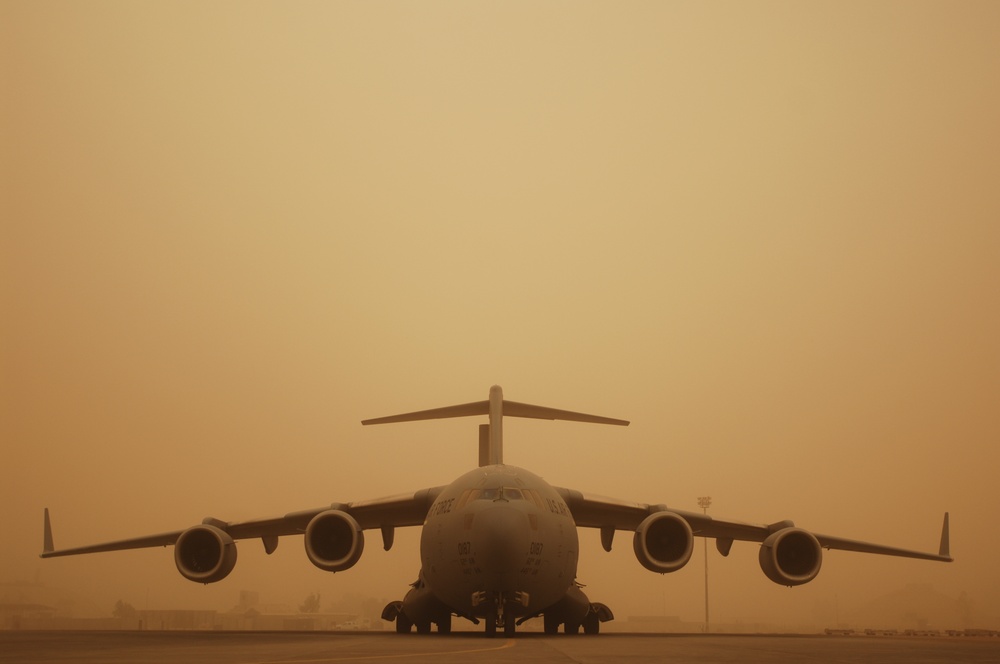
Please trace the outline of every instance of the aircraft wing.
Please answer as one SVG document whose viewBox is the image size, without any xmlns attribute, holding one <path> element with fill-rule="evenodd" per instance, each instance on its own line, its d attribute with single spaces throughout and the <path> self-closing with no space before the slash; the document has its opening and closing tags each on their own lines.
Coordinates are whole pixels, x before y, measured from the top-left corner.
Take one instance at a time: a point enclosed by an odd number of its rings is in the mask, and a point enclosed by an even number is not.
<svg viewBox="0 0 1000 664">
<path fill-rule="evenodd" d="M 795 527 L 792 521 L 782 521 L 769 525 L 759 525 L 716 519 L 703 513 L 670 509 L 664 504 L 655 505 L 618 500 L 564 488 L 557 488 L 569 508 L 577 526 L 599 528 L 602 532 L 602 543 L 609 552 L 613 530 L 634 531 L 650 515 L 661 512 L 670 512 L 683 518 L 696 536 L 716 539 L 719 552 L 727 556 L 733 541 L 763 542 L 774 533 L 785 528 Z M 931 560 L 951 563 L 949 535 L 949 517 L 945 512 L 938 554 L 882 545 L 813 533 L 822 548 Z"/>
<path fill-rule="evenodd" d="M 392 528 L 421 525 L 431 505 L 443 487 L 435 487 L 411 493 L 370 500 L 346 503 L 337 503 L 317 508 L 288 513 L 283 516 L 230 523 L 212 518 L 206 518 L 201 523 L 216 527 L 228 534 L 233 540 L 261 538 L 269 554 L 277 547 L 277 538 L 289 535 L 300 535 L 304 533 L 309 522 L 317 515 L 329 510 L 338 510 L 346 513 L 355 519 L 362 529 L 381 529 L 388 549 L 392 539 Z M 60 549 L 54 548 L 49 512 L 46 507 L 44 514 L 43 558 L 132 549 L 173 545 L 187 529 L 85 546 Z"/>
</svg>

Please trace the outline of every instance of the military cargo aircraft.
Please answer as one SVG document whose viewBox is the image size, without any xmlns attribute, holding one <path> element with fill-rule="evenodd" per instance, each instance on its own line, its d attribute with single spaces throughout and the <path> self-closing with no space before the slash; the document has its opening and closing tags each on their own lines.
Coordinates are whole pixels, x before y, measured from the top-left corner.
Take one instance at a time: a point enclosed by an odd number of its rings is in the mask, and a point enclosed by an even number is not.
<svg viewBox="0 0 1000 664">
<path fill-rule="evenodd" d="M 342 503 L 287 514 L 282 517 L 231 523 L 207 517 L 200 525 L 161 534 L 61 550 L 54 548 L 48 509 L 44 514 L 43 558 L 128 549 L 173 545 L 176 568 L 185 579 L 206 584 L 222 580 L 233 570 L 237 559 L 236 540 L 260 538 L 268 555 L 276 549 L 280 536 L 303 535 L 306 557 L 321 570 L 336 572 L 350 569 L 362 556 L 365 530 L 380 530 L 385 551 L 391 548 L 396 527 L 421 526 L 419 575 L 403 599 L 386 605 L 382 618 L 395 623 L 397 632 L 450 632 L 454 615 L 484 626 L 486 635 L 494 636 L 499 628 L 509 637 L 524 620 L 542 616 L 545 632 L 594 633 L 614 615 L 606 605 L 589 601 L 577 581 L 578 527 L 598 528 L 604 549 L 610 551 L 616 530 L 633 531 L 633 548 L 639 563 L 652 572 L 667 573 L 681 569 L 691 558 L 695 537 L 714 538 L 719 552 L 726 557 L 735 539 L 760 543 L 759 562 L 764 574 L 777 585 L 794 586 L 810 582 L 820 571 L 823 548 L 950 562 L 948 513 L 944 518 L 938 554 L 902 549 L 812 533 L 786 521 L 761 526 L 716 519 L 705 514 L 595 496 L 577 490 L 553 486 L 527 470 L 503 463 L 503 416 L 596 423 L 627 426 L 627 421 L 504 400 L 500 386 L 493 386 L 488 400 L 362 421 L 365 425 L 468 416 L 489 415 L 488 423 L 479 427 L 479 466 L 446 485 L 376 500 Z"/>
</svg>

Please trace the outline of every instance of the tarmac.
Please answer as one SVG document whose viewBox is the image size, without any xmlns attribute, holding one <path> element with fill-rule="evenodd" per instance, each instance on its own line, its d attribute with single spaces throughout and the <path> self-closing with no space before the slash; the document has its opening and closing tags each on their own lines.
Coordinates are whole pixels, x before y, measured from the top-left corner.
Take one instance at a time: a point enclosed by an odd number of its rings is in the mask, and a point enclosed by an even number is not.
<svg viewBox="0 0 1000 664">
<path fill-rule="evenodd" d="M 803 635 L 695 635 L 653 634 L 549 635 L 526 633 L 510 639 L 500 637 L 491 639 L 476 633 L 454 633 L 450 635 L 402 635 L 384 632 L 168 632 L 0 631 L 0 663 L 70 663 L 87 664 L 126 662 L 133 664 L 329 664 L 342 662 L 445 663 L 453 662 L 599 664 L 622 662 L 709 663 L 748 663 L 819 662 L 839 664 L 936 664 L 995 663 L 1000 661 L 1000 637 L 890 637 Z"/>
</svg>

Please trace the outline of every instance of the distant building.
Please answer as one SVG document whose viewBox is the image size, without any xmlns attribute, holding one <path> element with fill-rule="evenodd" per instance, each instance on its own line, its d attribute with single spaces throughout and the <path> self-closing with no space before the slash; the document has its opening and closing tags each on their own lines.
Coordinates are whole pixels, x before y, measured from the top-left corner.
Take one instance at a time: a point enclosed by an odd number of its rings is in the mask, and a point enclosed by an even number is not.
<svg viewBox="0 0 1000 664">
<path fill-rule="evenodd" d="M 0 603 L 0 629 L 9 630 L 21 630 L 25 625 L 52 619 L 56 612 L 55 608 L 47 605 L 21 602 L 11 602 L 7 603 Z"/>
<path fill-rule="evenodd" d="M 217 618 L 219 614 L 213 610 L 138 610 L 138 630 L 206 630 L 217 629 L 219 622 Z"/>
<path fill-rule="evenodd" d="M 902 588 L 877 598 L 848 614 L 849 621 L 860 628 L 880 630 L 888 629 L 911 630 L 921 630 L 934 629 L 942 630 L 986 626 L 977 625 L 969 602 L 961 598 L 953 598 L 934 589 L 929 583 L 911 583 Z"/>
<path fill-rule="evenodd" d="M 621 630 L 630 632 L 673 633 L 695 631 L 692 625 L 682 622 L 678 616 L 629 616 L 623 624 L 608 623 L 601 627 L 611 631 Z M 616 629 L 611 629 L 612 625 Z"/>
</svg>

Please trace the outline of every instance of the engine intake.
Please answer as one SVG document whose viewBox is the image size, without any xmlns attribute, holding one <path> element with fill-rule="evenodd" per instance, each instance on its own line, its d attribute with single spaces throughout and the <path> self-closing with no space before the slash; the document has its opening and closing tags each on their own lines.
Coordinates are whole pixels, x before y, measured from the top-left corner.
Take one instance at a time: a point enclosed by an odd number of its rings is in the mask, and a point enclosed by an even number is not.
<svg viewBox="0 0 1000 664">
<path fill-rule="evenodd" d="M 636 529 L 633 540 L 634 551 L 639 562 L 648 570 L 659 573 L 669 573 L 681 569 L 689 560 L 692 554 L 694 537 L 690 525 L 680 516 L 671 512 L 657 512 L 645 518 Z"/>
<path fill-rule="evenodd" d="M 228 576 L 235 566 L 237 558 L 237 550 L 233 539 L 224 531 L 213 525 L 202 524 L 185 530 L 176 541 L 174 549 L 175 563 L 180 574 L 191 581 L 206 584 L 219 581 Z"/>
<path fill-rule="evenodd" d="M 798 528 L 788 527 L 771 534 L 762 544 L 759 553 L 760 566 L 767 577 L 775 583 L 791 587 L 807 583 L 815 578 L 820 571 L 822 560 L 822 548 L 817 539 L 812 533 Z"/>
<path fill-rule="evenodd" d="M 363 531 L 355 519 L 348 514 L 339 510 L 327 510 L 314 517 L 307 526 L 304 539 L 306 553 L 310 561 L 319 568 L 325 571 L 335 572 L 347 570 L 357 563 L 363 551 L 364 545 Z"/>
</svg>

